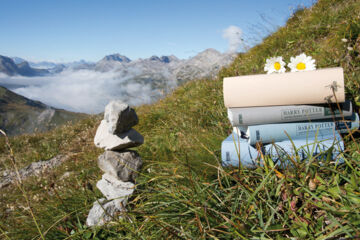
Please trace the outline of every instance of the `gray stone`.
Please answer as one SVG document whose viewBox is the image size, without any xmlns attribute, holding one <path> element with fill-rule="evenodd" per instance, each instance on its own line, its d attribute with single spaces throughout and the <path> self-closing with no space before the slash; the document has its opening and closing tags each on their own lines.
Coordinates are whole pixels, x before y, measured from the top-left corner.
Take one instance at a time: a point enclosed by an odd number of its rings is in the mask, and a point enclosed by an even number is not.
<svg viewBox="0 0 360 240">
<path fill-rule="evenodd" d="M 102 177 L 102 179 L 98 181 L 96 185 L 97 187 L 108 200 L 119 199 L 123 200 L 126 202 L 128 198 L 134 191 L 135 186 L 133 183 L 129 182 L 124 182 L 109 174 L 105 173 Z"/>
<path fill-rule="evenodd" d="M 34 162 L 27 166 L 19 170 L 19 175 L 21 180 L 23 180 L 29 177 L 34 176 L 39 176 L 59 166 L 64 162 L 71 158 L 70 157 L 69 155 L 58 155 L 48 160 L 35 162 Z M 6 171 L 1 174 L 0 172 L 0 175 L 4 175 L 0 179 L 0 189 L 9 185 L 15 182 L 15 181 L 19 181 L 16 171 Z"/>
<path fill-rule="evenodd" d="M 134 182 L 138 172 L 141 168 L 142 164 L 142 161 L 140 157 L 137 152 L 133 151 L 116 152 L 114 151 L 106 151 L 98 157 L 98 165 L 101 170 L 113 176 L 122 181 L 132 181 Z"/>
<path fill-rule="evenodd" d="M 103 198 L 96 201 L 94 202 L 92 208 L 89 212 L 86 222 L 87 227 L 88 226 L 99 226 L 103 225 L 107 222 L 108 222 L 122 218 L 122 213 L 126 211 L 125 207 L 124 209 L 126 203 L 122 200 L 116 199 L 117 200 L 108 201 L 104 198 Z"/>
<path fill-rule="evenodd" d="M 103 148 L 106 150 L 120 150 L 132 147 L 135 147 L 140 145 L 143 144 L 144 140 L 143 136 L 135 130 L 134 129 L 130 129 L 130 130 L 121 134 L 116 135 L 109 133 L 108 129 L 110 124 L 105 121 L 107 120 L 102 120 L 97 130 L 96 134 L 94 138 L 94 142 L 97 147 Z"/>
<path fill-rule="evenodd" d="M 114 134 L 120 134 L 129 130 L 138 123 L 138 118 L 136 113 L 134 109 L 130 108 L 129 105 L 126 104 L 119 100 L 112 100 L 105 108 L 104 119 L 109 125 L 108 124 L 108 129 L 109 133 Z"/>
</svg>

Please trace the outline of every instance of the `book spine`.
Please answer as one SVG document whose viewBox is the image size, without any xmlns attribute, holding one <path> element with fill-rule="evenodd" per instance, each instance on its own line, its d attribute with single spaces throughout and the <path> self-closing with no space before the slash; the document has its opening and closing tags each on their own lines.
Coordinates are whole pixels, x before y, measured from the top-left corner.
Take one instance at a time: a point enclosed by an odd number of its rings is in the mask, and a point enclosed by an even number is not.
<svg viewBox="0 0 360 240">
<path fill-rule="evenodd" d="M 352 115 L 352 106 L 351 101 L 347 101 L 341 105 L 340 103 L 341 112 L 334 106 L 330 107 L 317 105 L 296 105 L 280 106 L 264 107 L 242 108 L 228 108 L 228 117 L 232 125 L 232 126 L 269 124 L 270 123 L 294 122 L 299 121 L 305 121 L 323 119 L 329 119 L 343 117 L 341 116 L 347 117 Z"/>
<path fill-rule="evenodd" d="M 292 139 L 300 139 L 313 138 L 317 136 L 320 137 L 333 134 L 337 131 L 341 133 L 345 133 L 349 130 L 358 129 L 359 127 L 359 118 L 358 114 L 353 114 L 353 121 L 341 121 L 333 122 L 329 121 L 319 122 L 301 122 L 293 123 L 271 124 L 248 126 L 248 129 L 246 133 L 250 145 L 254 145 L 257 142 L 268 143 L 281 141 L 286 140 L 290 137 Z"/>
<path fill-rule="evenodd" d="M 360 124 L 359 120 L 359 116 L 357 113 L 353 113 L 353 114 L 350 118 L 345 121 L 337 121 L 335 122 L 335 126 L 336 130 L 340 131 L 340 133 L 348 133 L 350 129 L 350 131 L 354 130 L 359 129 L 359 124 Z"/>
</svg>

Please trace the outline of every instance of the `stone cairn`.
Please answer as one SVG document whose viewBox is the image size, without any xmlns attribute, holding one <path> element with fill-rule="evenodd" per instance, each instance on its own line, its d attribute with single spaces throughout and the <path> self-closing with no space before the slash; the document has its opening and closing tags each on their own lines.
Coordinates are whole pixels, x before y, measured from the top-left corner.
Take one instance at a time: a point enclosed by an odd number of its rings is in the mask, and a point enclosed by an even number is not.
<svg viewBox="0 0 360 240">
<path fill-rule="evenodd" d="M 142 160 L 137 152 L 127 149 L 138 146 L 142 144 L 144 140 L 143 136 L 132 128 L 138 123 L 138 118 L 135 111 L 126 104 L 118 100 L 112 100 L 105 108 L 104 118 L 101 122 L 97 130 L 94 140 L 95 145 L 100 148 L 104 148 L 105 152 L 98 157 L 98 166 L 104 173 L 101 180 L 98 181 L 96 185 L 105 197 L 94 202 L 93 206 L 88 215 L 86 222 L 87 226 L 102 225 L 107 222 L 121 218 L 125 208 L 128 199 L 133 193 L 135 186 L 135 180 L 137 173 L 141 168 L 142 164 Z"/>
</svg>

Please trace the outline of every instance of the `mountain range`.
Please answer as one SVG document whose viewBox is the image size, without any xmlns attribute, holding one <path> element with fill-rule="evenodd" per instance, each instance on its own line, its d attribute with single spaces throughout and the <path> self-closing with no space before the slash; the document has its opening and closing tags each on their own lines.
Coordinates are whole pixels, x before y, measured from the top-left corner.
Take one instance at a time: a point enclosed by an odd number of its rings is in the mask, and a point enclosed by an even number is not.
<svg viewBox="0 0 360 240">
<path fill-rule="evenodd" d="M 205 78 L 213 78 L 221 68 L 231 63 L 237 54 L 231 54 L 227 53 L 223 54 L 214 49 L 210 48 L 188 59 L 180 59 L 173 55 L 167 56 L 152 56 L 148 58 L 142 59 L 131 60 L 125 56 L 118 54 L 109 55 L 92 65 L 88 63 L 87 67 L 83 66 L 83 68 L 91 69 L 102 72 L 113 71 L 118 72 L 118 75 L 126 77 L 130 76 L 126 82 L 127 83 L 145 83 L 150 84 L 152 89 L 156 89 L 166 93 L 170 90 L 179 85 L 190 80 Z"/>
<path fill-rule="evenodd" d="M 30 62 L 18 57 L 12 57 L 0 56 L 0 72 L 6 75 L 2 77 L 0 100 L 0 128 L 5 130 L 12 135 L 37 131 L 44 131 L 70 120 L 80 118 L 84 115 L 62 110 L 56 108 L 64 108 L 71 111 L 75 108 L 66 108 L 63 99 L 63 104 L 54 108 L 46 104 L 23 97 L 13 91 L 20 89 L 36 87 L 36 83 L 31 80 L 41 78 L 46 84 L 52 82 L 59 76 L 72 76 L 84 70 L 86 75 L 91 72 L 101 74 L 111 73 L 109 79 L 95 90 L 101 92 L 99 101 L 105 105 L 109 99 L 117 98 L 132 105 L 139 105 L 145 103 L 150 103 L 159 99 L 179 85 L 190 80 L 204 78 L 211 78 L 216 75 L 221 68 L 231 63 L 237 54 L 223 54 L 213 49 L 208 49 L 193 57 L 185 60 L 172 55 L 168 56 L 152 56 L 148 58 L 132 60 L 120 54 L 107 55 L 96 63 L 88 62 L 83 60 L 69 63 L 37 62 L 39 63 Z M 98 109 L 102 110 L 104 106 L 95 106 L 89 102 L 84 106 L 91 106 L 91 110 Z M 23 82 L 21 86 L 15 81 L 20 75 Z M 56 90 L 54 94 L 58 94 L 61 104 L 61 93 Z M 36 95 L 38 99 L 48 104 L 50 103 Z M 80 101 L 76 93 L 73 101 Z M 71 85 L 66 85 L 67 89 L 72 89 Z M 75 111 L 85 112 L 80 109 Z M 88 80 L 88 86 L 92 86 Z"/>
<path fill-rule="evenodd" d="M 56 74 L 68 70 L 76 71 L 84 69 L 102 72 L 115 71 L 120 72 L 124 75 L 128 71 L 132 72 L 137 71 L 135 79 L 142 79 L 145 77 L 153 78 L 155 81 L 160 79 L 163 81 L 169 78 L 180 83 L 196 78 L 202 78 L 211 77 L 218 73 L 220 68 L 231 63 L 236 56 L 234 53 L 221 53 L 214 49 L 210 48 L 188 59 L 178 59 L 175 55 L 167 56 L 163 56 L 159 57 L 154 55 L 148 58 L 132 60 L 125 56 L 118 54 L 107 55 L 102 59 L 95 63 L 83 60 L 67 63 L 56 63 L 47 61 L 37 62 L 31 62 L 19 57 L 12 57 L 0 56 L 0 72 L 10 76 L 20 75 L 29 77 L 36 76 L 43 76 Z M 165 73 L 166 76 L 159 73 Z"/>
</svg>

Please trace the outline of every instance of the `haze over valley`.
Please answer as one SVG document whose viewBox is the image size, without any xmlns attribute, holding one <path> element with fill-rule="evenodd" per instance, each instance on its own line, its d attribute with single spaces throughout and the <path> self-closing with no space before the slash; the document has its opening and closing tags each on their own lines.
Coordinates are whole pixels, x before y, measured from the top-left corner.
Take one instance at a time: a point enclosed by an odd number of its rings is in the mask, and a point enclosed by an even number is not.
<svg viewBox="0 0 360 240">
<path fill-rule="evenodd" d="M 232 62 L 237 53 L 232 52 L 221 53 L 214 49 L 208 49 L 186 60 L 180 59 L 175 56 L 153 56 L 148 58 L 131 60 L 125 56 L 118 54 L 108 55 L 97 62 L 82 61 L 67 63 L 41 62 L 29 62 L 19 57 L 11 57 L 0 56 L 0 85 L 5 87 L 16 93 L 31 99 L 40 101 L 50 106 L 76 112 L 91 113 L 97 113 L 102 112 L 104 107 L 113 98 L 121 99 L 131 105 L 148 104 L 160 98 L 180 84 L 192 79 L 211 78 L 224 66 Z M 232 49 L 234 44 L 240 44 L 240 41 L 232 40 Z"/>
</svg>

